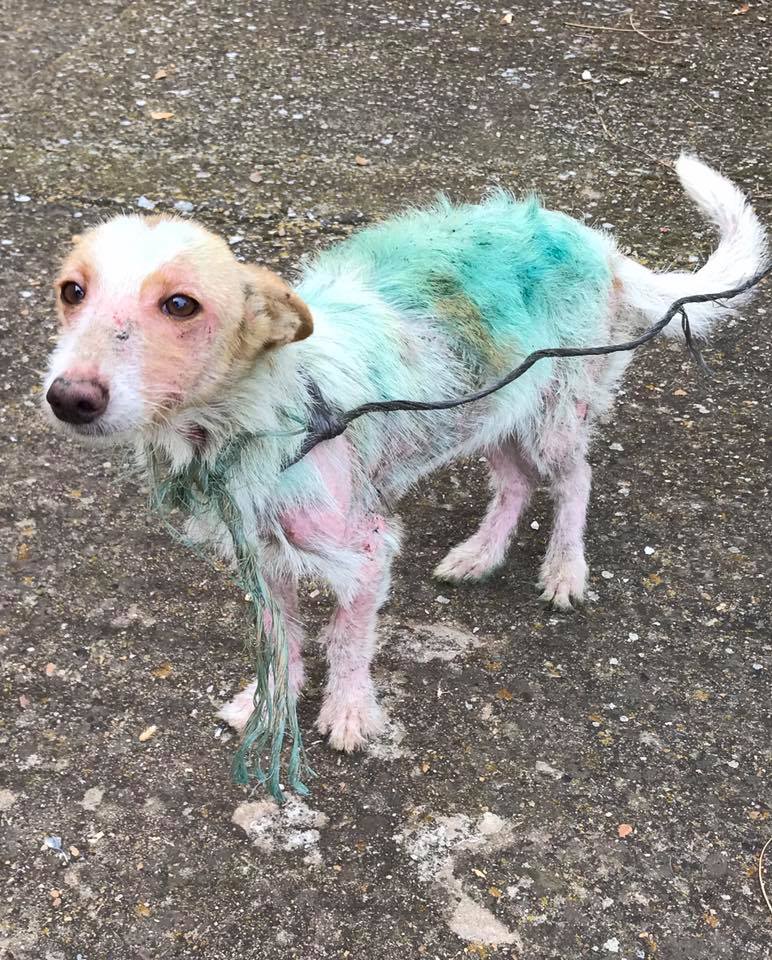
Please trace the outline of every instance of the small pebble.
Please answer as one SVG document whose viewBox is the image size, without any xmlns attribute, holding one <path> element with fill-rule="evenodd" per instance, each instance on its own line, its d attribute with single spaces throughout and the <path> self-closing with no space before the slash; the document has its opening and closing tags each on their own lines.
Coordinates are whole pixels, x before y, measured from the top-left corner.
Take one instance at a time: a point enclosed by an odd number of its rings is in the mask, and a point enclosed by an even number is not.
<svg viewBox="0 0 772 960">
<path fill-rule="evenodd" d="M 140 742 L 145 742 L 152 738 L 156 734 L 157 730 L 157 725 L 150 725 L 141 732 L 138 738 Z"/>
</svg>

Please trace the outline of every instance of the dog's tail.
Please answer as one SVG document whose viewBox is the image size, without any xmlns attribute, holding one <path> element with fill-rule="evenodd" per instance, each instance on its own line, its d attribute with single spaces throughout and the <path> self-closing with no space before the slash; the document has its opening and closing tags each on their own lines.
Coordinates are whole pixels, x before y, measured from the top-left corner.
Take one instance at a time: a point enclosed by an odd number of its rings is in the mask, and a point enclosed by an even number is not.
<svg viewBox="0 0 772 960">
<path fill-rule="evenodd" d="M 676 171 L 684 189 L 706 217 L 718 227 L 720 238 L 718 246 L 701 269 L 693 273 L 675 272 L 666 273 L 653 271 L 626 257 L 622 257 L 615 272 L 623 305 L 640 319 L 642 325 L 647 325 L 663 316 L 672 302 L 684 296 L 717 293 L 740 286 L 765 267 L 768 260 L 768 248 L 765 230 L 742 192 L 729 180 L 693 156 L 682 154 L 676 164 Z M 699 337 L 705 337 L 716 322 L 729 315 L 753 294 L 749 292 L 732 300 L 730 304 L 712 302 L 686 306 L 692 332 Z M 681 325 L 674 320 L 664 331 L 669 336 L 681 336 Z"/>
</svg>

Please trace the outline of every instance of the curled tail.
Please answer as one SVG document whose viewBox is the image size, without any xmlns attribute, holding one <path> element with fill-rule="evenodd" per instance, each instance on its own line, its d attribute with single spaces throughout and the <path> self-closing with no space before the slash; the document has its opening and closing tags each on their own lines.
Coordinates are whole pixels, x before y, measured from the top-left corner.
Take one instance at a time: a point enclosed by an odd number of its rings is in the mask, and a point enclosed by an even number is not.
<svg viewBox="0 0 772 960">
<path fill-rule="evenodd" d="M 616 268 L 623 304 L 645 324 L 661 318 L 674 300 L 688 295 L 716 293 L 738 287 L 762 270 L 767 264 L 769 257 L 765 230 L 743 193 L 729 180 L 693 156 L 682 154 L 676 164 L 676 171 L 684 189 L 706 217 L 718 227 L 720 237 L 718 246 L 701 269 L 695 272 L 655 272 L 626 257 L 622 257 Z M 753 295 L 751 290 L 727 305 L 718 303 L 692 304 L 686 308 L 694 335 L 705 338 L 715 322 L 729 315 Z M 664 329 L 667 336 L 681 336 L 680 325 L 673 323 Z"/>
</svg>

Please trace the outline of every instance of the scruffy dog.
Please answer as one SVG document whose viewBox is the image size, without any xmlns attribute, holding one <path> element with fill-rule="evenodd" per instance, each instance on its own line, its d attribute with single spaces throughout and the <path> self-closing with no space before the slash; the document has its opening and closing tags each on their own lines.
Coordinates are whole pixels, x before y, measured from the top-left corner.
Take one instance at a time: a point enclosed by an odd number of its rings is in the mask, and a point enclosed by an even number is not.
<svg viewBox="0 0 772 960">
<path fill-rule="evenodd" d="M 328 581 L 339 602 L 325 633 L 329 673 L 318 725 L 336 749 L 353 750 L 380 729 L 383 719 L 370 673 L 378 609 L 387 596 L 390 566 L 399 546 L 399 523 L 387 510 L 420 477 L 458 457 L 483 453 L 489 463 L 493 495 L 479 530 L 441 561 L 434 575 L 455 582 L 481 579 L 501 564 L 534 486 L 546 483 L 554 501 L 554 522 L 540 577 L 543 600 L 563 610 L 582 600 L 587 574 L 583 538 L 592 475 L 586 457 L 593 424 L 609 408 L 630 354 L 541 362 L 515 383 L 476 404 L 448 411 L 367 416 L 287 469 L 300 447 L 297 425 L 313 418 L 321 399 L 331 408 L 346 409 L 373 399 L 447 399 L 488 385 L 537 348 L 604 344 L 626 340 L 659 316 L 678 297 L 733 288 L 754 275 L 767 257 L 764 230 L 735 185 L 693 157 L 681 156 L 676 171 L 687 193 L 720 231 L 720 245 L 697 273 L 655 273 L 621 254 L 609 237 L 532 201 L 518 202 L 501 190 L 480 204 L 455 206 L 443 200 L 360 232 L 307 263 L 294 290 L 268 269 L 238 263 L 226 243 L 195 223 L 172 217 L 120 216 L 78 237 L 55 283 L 62 332 L 45 383 L 47 407 L 55 423 L 81 438 L 134 444 L 140 459 L 160 458 L 172 475 L 196 458 L 212 462 L 230 439 L 244 437 L 249 446 L 232 479 L 233 498 L 262 558 L 263 572 L 285 614 L 290 652 L 290 683 L 295 693 L 303 686 L 302 633 L 298 610 L 298 579 L 308 575 Z M 192 519 L 190 534 L 227 555 L 232 545 L 216 516 Z M 701 335 L 730 311 L 714 302 L 688 307 L 692 330 Z M 253 684 L 222 709 L 220 716 L 241 730 L 252 710 Z"/>
</svg>

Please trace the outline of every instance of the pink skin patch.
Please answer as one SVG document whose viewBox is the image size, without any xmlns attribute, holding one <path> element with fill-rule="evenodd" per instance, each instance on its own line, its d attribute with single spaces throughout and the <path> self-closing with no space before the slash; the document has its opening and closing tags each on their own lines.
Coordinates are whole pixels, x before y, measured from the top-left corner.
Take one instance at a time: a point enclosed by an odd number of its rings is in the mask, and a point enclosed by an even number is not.
<svg viewBox="0 0 772 960">
<path fill-rule="evenodd" d="M 329 670 L 323 705 L 316 725 L 324 733 L 329 733 L 331 747 L 348 751 L 361 747 L 367 739 L 382 729 L 383 719 L 370 674 L 370 666 L 376 647 L 376 613 L 385 595 L 389 572 L 390 553 L 385 544 L 386 522 L 381 516 L 351 513 L 351 470 L 347 443 L 342 437 L 318 447 L 309 455 L 323 480 L 331 505 L 323 509 L 300 509 L 282 514 L 281 522 L 287 536 L 296 547 L 312 551 L 326 545 L 356 550 L 361 557 L 355 593 L 349 601 L 336 609 L 325 632 Z"/>
<path fill-rule="evenodd" d="M 202 300 L 202 294 L 198 291 L 195 272 L 178 263 L 168 265 L 146 279 L 140 292 L 137 328 L 143 339 L 143 392 L 152 401 L 173 405 L 185 399 L 210 364 L 211 348 L 218 327 L 217 319 Z M 180 319 L 166 315 L 161 309 L 161 304 L 176 291 L 195 298 L 202 306 L 202 311 L 189 319 Z"/>
<path fill-rule="evenodd" d="M 315 447 L 308 457 L 320 474 L 332 506 L 324 508 L 301 508 L 281 514 L 280 521 L 287 537 L 299 549 L 313 549 L 315 545 L 327 543 L 343 546 L 349 544 L 349 514 L 351 506 L 352 484 L 348 445 L 343 436 Z"/>
<path fill-rule="evenodd" d="M 59 375 L 64 378 L 73 381 L 91 381 L 99 383 L 103 382 L 100 370 L 94 363 L 78 363 L 76 362 Z"/>
</svg>

